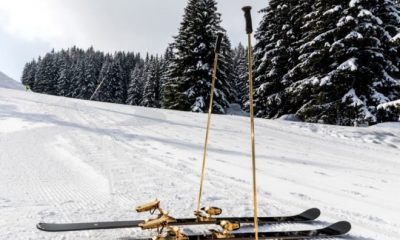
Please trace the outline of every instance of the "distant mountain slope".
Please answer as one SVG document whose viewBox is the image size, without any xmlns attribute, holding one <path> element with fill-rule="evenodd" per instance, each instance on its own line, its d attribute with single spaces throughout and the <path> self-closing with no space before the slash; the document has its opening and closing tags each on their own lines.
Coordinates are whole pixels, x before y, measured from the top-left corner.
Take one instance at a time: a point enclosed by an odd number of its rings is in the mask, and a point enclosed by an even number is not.
<svg viewBox="0 0 400 240">
<path fill-rule="evenodd" d="M 7 76 L 7 75 L 1 72 L 0 73 L 0 88 L 16 89 L 20 90 L 24 89 L 23 85 L 20 83 Z"/>
</svg>

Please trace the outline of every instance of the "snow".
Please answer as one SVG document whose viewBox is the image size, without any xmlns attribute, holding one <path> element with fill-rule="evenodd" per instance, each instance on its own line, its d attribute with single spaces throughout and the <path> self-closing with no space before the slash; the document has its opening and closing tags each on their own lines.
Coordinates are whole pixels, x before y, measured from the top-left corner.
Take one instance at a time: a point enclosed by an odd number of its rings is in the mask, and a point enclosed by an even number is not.
<svg viewBox="0 0 400 240">
<path fill-rule="evenodd" d="M 337 24 L 337 27 L 341 27 L 346 25 L 346 24 L 355 20 L 352 16 L 344 16 L 346 17 L 342 17 L 341 20 L 340 18 Z"/>
<path fill-rule="evenodd" d="M 204 107 L 206 105 L 203 97 L 197 97 L 195 102 L 191 107 L 192 111 L 195 112 L 203 112 L 202 110 Z"/>
<path fill-rule="evenodd" d="M 396 101 L 387 102 L 379 105 L 378 108 L 379 109 L 387 109 L 391 107 L 396 107 L 400 108 L 400 100 L 396 100 Z"/>
<path fill-rule="evenodd" d="M 349 6 L 352 8 L 357 6 L 355 5 L 357 5 L 362 1 L 360 0 L 351 0 L 349 4 Z"/>
<path fill-rule="evenodd" d="M 376 101 L 381 104 L 386 103 L 389 101 L 389 98 L 384 95 L 383 94 L 378 92 L 374 89 L 371 89 L 371 90 L 373 93 L 372 98 L 376 100 L 374 101 Z"/>
<path fill-rule="evenodd" d="M 249 116 L 249 113 L 246 112 L 242 110 L 242 107 L 238 104 L 230 104 L 229 108 L 226 109 L 226 114 L 230 115 L 241 116 Z"/>
<path fill-rule="evenodd" d="M 333 14 L 339 12 L 341 9 L 342 11 L 342 6 L 340 5 L 338 5 L 328 10 L 323 13 L 324 16 L 327 15 Z"/>
<path fill-rule="evenodd" d="M 357 17 L 359 18 L 368 17 L 375 20 L 378 24 L 383 24 L 383 21 L 379 18 L 372 14 L 373 13 L 368 10 L 364 9 L 360 10 L 360 12 Z"/>
<path fill-rule="evenodd" d="M 351 106 L 355 107 L 364 105 L 364 102 L 360 99 L 358 98 L 357 94 L 356 94 L 354 89 L 350 89 L 343 97 L 342 99 L 342 103 L 344 103 L 348 101 L 349 100 L 351 100 Z"/>
<path fill-rule="evenodd" d="M 346 39 L 363 39 L 363 35 L 356 31 L 353 31 L 344 38 Z"/>
<path fill-rule="evenodd" d="M 303 122 L 294 114 L 288 114 L 284 115 L 278 118 L 278 120 L 285 121 L 299 122 Z"/>
<path fill-rule="evenodd" d="M 399 33 L 394 37 L 392 38 L 392 42 L 395 42 L 400 41 L 400 33 Z"/>
<path fill-rule="evenodd" d="M 0 73 L 0 88 L 5 88 L 12 89 L 23 90 L 24 88 L 21 83 L 18 82 L 12 79 L 5 74 L 1 72 Z"/>
<path fill-rule="evenodd" d="M 352 58 L 350 59 L 349 59 L 345 62 L 340 65 L 337 69 L 342 70 L 349 70 L 353 72 L 358 70 L 358 66 L 356 62 L 357 60 L 357 58 Z"/>
<path fill-rule="evenodd" d="M 374 122 L 376 122 L 376 118 L 370 111 L 366 106 L 366 105 L 357 95 L 354 89 L 351 89 L 343 96 L 342 101 L 344 103 L 350 100 L 350 104 L 348 105 L 355 107 L 360 107 L 360 111 L 362 111 L 362 115 L 363 115 L 365 120 L 371 119 Z"/>
<path fill-rule="evenodd" d="M 38 221 L 57 222 L 69 222 L 144 219 L 149 215 L 134 213 L 135 206 L 158 198 L 162 200 L 162 206 L 176 217 L 190 217 L 195 209 L 198 187 L 207 115 L 93 102 L 62 98 L 0 88 L 0 239 L 89 240 L 131 239 L 138 237 L 151 236 L 151 232 L 142 232 L 138 229 L 130 229 L 61 233 L 47 233 L 36 230 L 35 225 Z M 295 214 L 309 207 L 319 207 L 323 213 L 320 220 L 312 224 L 290 224 L 263 226 L 261 230 L 309 229 L 340 220 L 347 220 L 353 223 L 350 239 L 364 240 L 368 239 L 391 240 L 400 240 L 400 220 L 398 198 L 400 163 L 400 123 L 385 124 L 367 128 L 353 128 L 286 121 L 256 119 L 256 130 L 259 207 L 259 215 Z M 248 216 L 252 215 L 250 142 L 248 117 L 213 115 L 203 204 L 219 206 L 224 209 L 223 215 Z M 199 229 L 185 228 L 187 233 L 198 231 L 204 232 L 212 226 L 204 226 Z"/>
</svg>

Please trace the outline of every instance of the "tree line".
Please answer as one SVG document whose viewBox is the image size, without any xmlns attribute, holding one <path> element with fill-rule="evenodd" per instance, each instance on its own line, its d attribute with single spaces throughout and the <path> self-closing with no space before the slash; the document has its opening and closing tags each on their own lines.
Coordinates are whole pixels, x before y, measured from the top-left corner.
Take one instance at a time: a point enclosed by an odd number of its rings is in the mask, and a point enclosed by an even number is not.
<svg viewBox="0 0 400 240">
<path fill-rule="evenodd" d="M 398 120 L 396 111 L 380 110 L 379 105 L 400 99 L 400 5 L 398 0 L 309 0 L 271 0 L 266 8 L 261 11 L 263 18 L 255 35 L 257 42 L 254 48 L 255 93 L 255 113 L 260 118 L 277 118 L 291 113 L 304 121 L 343 125 L 352 125 L 360 123 L 374 124 L 378 122 Z M 217 32 L 227 33 L 221 26 L 221 16 L 218 12 L 215 0 L 188 0 L 179 31 L 163 55 L 156 56 L 148 55 L 144 58 L 138 54 L 127 52 L 117 52 L 111 55 L 96 51 L 92 48 L 85 50 L 75 47 L 57 52 L 53 51 L 38 59 L 26 64 L 21 81 L 35 92 L 62 96 L 108 102 L 187 111 L 205 112 L 210 98 L 210 81 L 212 72 L 213 52 Z M 213 109 L 215 113 L 225 114 L 231 103 L 238 103 L 245 112 L 248 106 L 247 61 L 247 49 L 242 45 L 232 48 L 229 38 L 225 34 L 218 70 Z"/>
</svg>

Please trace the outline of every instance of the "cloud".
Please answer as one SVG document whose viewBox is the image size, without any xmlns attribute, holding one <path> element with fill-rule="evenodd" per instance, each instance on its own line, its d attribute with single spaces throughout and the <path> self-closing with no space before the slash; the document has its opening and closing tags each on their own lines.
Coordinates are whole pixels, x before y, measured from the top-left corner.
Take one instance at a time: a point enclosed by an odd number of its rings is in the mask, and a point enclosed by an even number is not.
<svg viewBox="0 0 400 240">
<path fill-rule="evenodd" d="M 53 41 L 57 39 L 61 39 L 66 38 L 66 31 L 59 27 L 62 23 L 65 28 L 69 23 L 64 21 L 64 15 L 57 1 L 45 0 L 38 1 L 20 0 L 16 0 L 10 1 L 4 0 L 0 2 L 0 10 L 6 15 L 7 19 L 4 28 L 10 34 L 28 40 L 36 40 L 40 39 L 46 41 Z"/>
<path fill-rule="evenodd" d="M 25 40 L 38 40 L 48 43 L 55 48 L 68 47 L 74 45 L 82 47 L 88 47 L 92 45 L 96 48 L 106 51 L 127 50 L 134 50 L 149 51 L 153 53 L 161 53 L 177 32 L 186 2 L 185 0 L 103 0 L 0 0 L 0 12 L 4 13 L 7 18 L 6 23 L 3 27 L 7 33 Z M 223 25 L 233 37 L 233 41 L 235 44 L 242 34 L 243 24 L 240 7 L 250 1 L 236 0 L 219 0 L 219 9 L 223 14 Z M 256 5 L 256 9 L 260 9 L 263 5 L 260 0 Z"/>
</svg>

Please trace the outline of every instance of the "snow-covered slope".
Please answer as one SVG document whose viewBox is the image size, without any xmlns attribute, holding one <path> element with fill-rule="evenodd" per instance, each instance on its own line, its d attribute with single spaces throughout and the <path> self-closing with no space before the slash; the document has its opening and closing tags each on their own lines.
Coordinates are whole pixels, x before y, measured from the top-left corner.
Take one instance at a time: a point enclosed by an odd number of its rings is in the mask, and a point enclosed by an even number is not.
<svg viewBox="0 0 400 240">
<path fill-rule="evenodd" d="M 195 207 L 198 188 L 206 115 L 82 101 L 11 90 L 0 89 L 0 239 L 74 239 L 131 239 L 150 235 L 150 233 L 132 229 L 69 233 L 47 233 L 36 230 L 35 225 L 38 221 L 57 222 L 76 222 L 102 220 L 144 219 L 149 216 L 134 213 L 135 205 L 159 198 L 163 207 L 176 217 L 190 217 Z M 370 240 L 400 240 L 400 208 L 399 204 L 400 174 L 400 123 L 387 124 L 369 128 L 350 128 L 282 121 L 272 121 L 256 119 L 256 130 L 260 215 L 297 213 L 309 207 L 319 207 L 323 213 L 321 220 L 313 224 L 263 226 L 262 230 L 276 230 L 313 228 L 338 220 L 349 220 L 355 226 L 347 239 Z M 243 216 L 252 214 L 249 142 L 249 118 L 236 116 L 213 116 L 205 190 L 204 203 L 223 207 L 225 215 Z"/>
<path fill-rule="evenodd" d="M 16 89 L 20 90 L 24 89 L 24 88 L 21 83 L 18 82 L 12 79 L 5 74 L 1 72 L 0 73 L 0 88 Z"/>
</svg>

